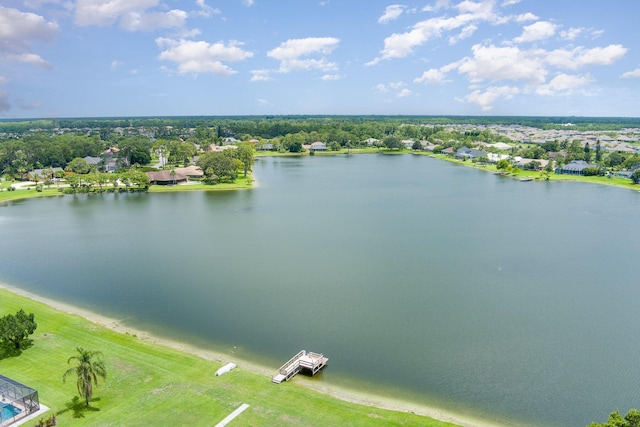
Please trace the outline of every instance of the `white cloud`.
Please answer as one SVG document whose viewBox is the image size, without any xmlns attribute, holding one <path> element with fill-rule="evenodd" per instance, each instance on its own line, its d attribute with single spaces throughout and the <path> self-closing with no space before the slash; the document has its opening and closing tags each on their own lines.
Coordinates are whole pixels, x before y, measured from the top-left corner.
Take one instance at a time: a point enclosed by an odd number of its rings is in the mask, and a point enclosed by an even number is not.
<svg viewBox="0 0 640 427">
<path fill-rule="evenodd" d="M 120 66 L 124 64 L 122 61 L 114 60 L 111 64 L 111 69 L 113 70 L 117 70 Z"/>
<path fill-rule="evenodd" d="M 340 80 L 343 76 L 342 76 L 338 74 L 326 74 L 321 77 L 321 80 L 330 81 Z"/>
<path fill-rule="evenodd" d="M 437 0 L 435 4 L 433 5 L 427 5 L 422 8 L 423 13 L 424 12 L 431 12 L 436 11 L 440 9 L 445 9 L 449 7 L 449 0 Z"/>
<path fill-rule="evenodd" d="M 523 32 L 521 36 L 514 39 L 514 42 L 519 43 L 530 42 L 542 40 L 552 37 L 555 33 L 557 25 L 546 21 L 540 21 L 523 28 Z"/>
<path fill-rule="evenodd" d="M 441 37 L 444 32 L 448 32 L 463 28 L 461 35 L 464 36 L 471 32 L 475 31 L 475 23 L 482 22 L 501 23 L 505 20 L 495 12 L 495 2 L 491 0 L 484 0 L 480 2 L 465 0 L 455 6 L 460 13 L 453 17 L 442 16 L 428 19 L 417 23 L 408 31 L 403 33 L 395 33 L 384 39 L 384 47 L 379 56 L 365 65 L 372 66 L 383 60 L 405 57 L 412 53 L 415 48 L 424 44 L 431 40 Z M 460 34 L 458 38 L 454 37 L 454 41 L 460 39 Z"/>
<path fill-rule="evenodd" d="M 202 9 L 197 13 L 201 16 L 208 17 L 212 15 L 216 15 L 221 13 L 221 11 L 206 4 L 205 0 L 196 0 L 196 4 Z"/>
<path fill-rule="evenodd" d="M 578 36 L 584 32 L 584 28 L 570 28 L 569 30 L 565 30 L 560 32 L 560 35 L 562 39 L 573 41 L 571 40 L 575 40 Z"/>
<path fill-rule="evenodd" d="M 396 4 L 392 5 L 386 7 L 384 14 L 378 19 L 378 23 L 382 23 L 382 24 L 398 19 L 403 12 L 406 6 Z"/>
<path fill-rule="evenodd" d="M 389 89 L 383 84 L 379 84 L 375 86 L 374 89 L 377 92 L 384 93 L 388 93 L 389 91 Z"/>
<path fill-rule="evenodd" d="M 273 79 L 270 74 L 272 72 L 269 70 L 264 69 L 260 70 L 251 70 L 252 76 L 250 80 L 252 82 L 273 80 Z"/>
<path fill-rule="evenodd" d="M 542 55 L 545 62 L 558 68 L 571 69 L 576 69 L 590 65 L 609 65 L 621 58 L 626 54 L 627 48 L 621 45 L 610 45 L 606 47 L 599 47 L 588 49 L 580 46 L 570 50 L 564 49 L 558 49 L 551 51 L 543 51 Z"/>
<path fill-rule="evenodd" d="M 478 28 L 477 26 L 472 24 L 465 27 L 462 30 L 458 35 L 453 36 L 449 38 L 449 44 L 452 45 L 457 43 L 458 41 L 471 37 L 477 29 Z"/>
<path fill-rule="evenodd" d="M 75 14 L 75 23 L 80 26 L 88 26 L 92 25 L 103 26 L 111 25 L 119 21 L 122 16 L 134 12 L 141 12 L 158 5 L 159 0 L 77 0 Z"/>
<path fill-rule="evenodd" d="M 20 54 L 10 54 L 5 56 L 4 58 L 10 61 L 25 63 L 37 67 L 47 69 L 53 69 L 52 65 L 36 54 L 30 53 L 24 53 Z"/>
<path fill-rule="evenodd" d="M 177 9 L 166 11 L 158 11 L 148 10 L 160 6 L 159 0 L 77 0 L 75 12 L 75 23 L 80 26 L 107 26 L 119 23 L 120 27 L 127 31 L 152 31 L 165 28 L 180 28 L 184 27 L 188 15 L 185 11 Z M 207 13 L 211 13 L 216 10 L 206 6 L 203 0 L 197 0 L 196 3 Z"/>
<path fill-rule="evenodd" d="M 543 64 L 537 57 L 530 55 L 527 51 L 523 51 L 516 47 L 503 47 L 474 45 L 472 49 L 473 54 L 473 58 L 466 58 L 461 61 L 457 71 L 468 76 L 471 81 L 478 81 L 487 80 L 498 81 L 502 80 L 519 81 L 526 81 L 530 83 L 543 83 L 548 72 Z"/>
<path fill-rule="evenodd" d="M 337 64 L 328 61 L 323 57 L 330 54 L 336 48 L 340 41 L 340 39 L 329 37 L 316 38 L 291 39 L 280 44 L 280 46 L 268 52 L 266 56 L 279 60 L 280 64 L 278 71 L 282 73 L 286 73 L 298 70 L 312 70 L 316 69 L 324 71 L 334 71 L 338 69 Z M 319 55 L 320 59 L 308 58 L 305 59 L 301 58 L 311 55 Z"/>
<path fill-rule="evenodd" d="M 515 21 L 519 23 L 524 22 L 530 21 L 534 21 L 540 19 L 535 15 L 529 12 L 522 14 L 515 17 Z"/>
<path fill-rule="evenodd" d="M 59 4 L 62 2 L 59 0 L 24 0 L 24 5 L 32 9 L 38 9 L 44 5 L 47 4 Z"/>
<path fill-rule="evenodd" d="M 517 4 L 521 2 L 523 0 L 505 0 L 502 2 L 502 6 L 505 7 Z"/>
<path fill-rule="evenodd" d="M 178 66 L 178 73 L 182 75 L 187 74 L 197 75 L 203 73 L 210 73 L 222 76 L 227 76 L 237 73 L 222 62 L 237 62 L 252 57 L 253 53 L 242 49 L 243 43 L 232 40 L 225 44 L 221 41 L 214 43 L 210 43 L 203 41 L 192 41 L 182 39 L 178 41 L 164 38 L 159 38 L 155 40 L 160 49 L 165 48 L 159 55 L 160 60 L 175 62 Z"/>
<path fill-rule="evenodd" d="M 594 80 L 589 76 L 585 75 L 585 76 L 562 74 L 557 74 L 548 84 L 542 85 L 536 88 L 536 93 L 540 95 L 556 95 L 561 94 L 566 95 L 572 93 L 573 89 L 586 85 L 592 82 Z"/>
<path fill-rule="evenodd" d="M 422 76 L 413 80 L 414 83 L 425 84 L 439 84 L 447 82 L 446 77 L 446 72 L 440 69 L 431 69 L 424 72 Z"/>
<path fill-rule="evenodd" d="M 255 0 L 243 0 L 243 4 L 247 7 L 249 7 L 253 6 L 255 2 L 253 1 Z"/>
<path fill-rule="evenodd" d="M 381 83 L 377 85 L 373 88 L 375 92 L 386 94 L 391 94 L 398 98 L 402 98 L 410 95 L 413 93 L 410 89 L 406 88 L 407 84 L 401 80 L 396 82 L 391 82 L 385 85 Z"/>
<path fill-rule="evenodd" d="M 0 53 L 12 53 L 17 54 L 28 53 L 30 50 L 30 43 L 34 41 L 49 41 L 58 34 L 59 30 L 58 24 L 54 22 L 47 22 L 42 16 L 32 13 L 26 13 L 12 8 L 8 8 L 0 6 Z"/>
<path fill-rule="evenodd" d="M 476 89 L 462 99 L 467 102 L 479 105 L 483 111 L 488 111 L 492 109 L 495 102 L 499 99 L 510 99 L 514 96 L 520 93 L 520 89 L 516 87 L 504 86 L 496 87 L 493 86 L 489 87 L 483 92 L 477 89 Z"/>
<path fill-rule="evenodd" d="M 179 28 L 184 27 L 188 15 L 186 12 L 181 10 L 171 10 L 167 12 L 154 12 L 150 13 L 130 12 L 123 15 L 120 20 L 120 27 L 127 31 L 152 31 L 164 28 Z"/>
<path fill-rule="evenodd" d="M 624 78 L 640 78 L 640 68 L 637 68 L 637 69 L 623 73 L 621 77 Z"/>
</svg>

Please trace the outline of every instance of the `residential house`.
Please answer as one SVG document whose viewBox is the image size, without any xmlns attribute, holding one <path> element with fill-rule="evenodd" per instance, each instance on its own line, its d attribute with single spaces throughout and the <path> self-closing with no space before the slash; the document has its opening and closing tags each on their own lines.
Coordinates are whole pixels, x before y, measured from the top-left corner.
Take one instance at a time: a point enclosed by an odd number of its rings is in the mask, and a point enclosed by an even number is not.
<svg viewBox="0 0 640 427">
<path fill-rule="evenodd" d="M 489 160 L 489 162 L 494 163 L 496 163 L 501 160 L 505 160 L 510 158 L 511 156 L 507 154 L 487 153 L 487 156 Z"/>
<path fill-rule="evenodd" d="M 516 166 L 522 169 L 534 169 L 538 170 L 543 169 L 548 165 L 549 161 L 550 160 L 544 159 L 519 158 L 516 158 Z M 540 165 L 535 169 L 532 164 L 533 162 L 536 162 Z"/>
<path fill-rule="evenodd" d="M 375 138 L 369 138 L 364 141 L 367 145 L 368 146 L 372 146 L 376 144 L 379 140 Z"/>
<path fill-rule="evenodd" d="M 310 150 L 317 151 L 327 151 L 327 147 L 325 143 L 320 141 L 317 141 L 310 144 Z"/>
<path fill-rule="evenodd" d="M 584 169 L 589 168 L 597 168 L 598 166 L 594 164 L 590 164 L 583 160 L 575 160 L 565 165 L 561 168 L 557 168 L 554 173 L 561 174 L 582 175 Z"/>
<path fill-rule="evenodd" d="M 55 167 L 53 168 L 35 169 L 27 173 L 27 178 L 31 180 L 35 178 L 42 180 L 47 179 L 47 178 L 52 179 L 56 172 L 65 171 L 59 167 Z M 46 171 L 50 171 L 51 176 L 47 176 L 49 172 Z"/>
<path fill-rule="evenodd" d="M 455 155 L 456 158 L 465 160 L 469 159 L 473 159 L 485 156 L 487 156 L 487 152 L 485 152 L 481 150 L 473 149 L 474 148 L 460 147 L 462 148 L 458 149 Z"/>
<path fill-rule="evenodd" d="M 164 171 L 152 172 L 148 172 L 146 173 L 150 180 L 150 184 L 165 185 L 170 185 L 177 184 L 188 181 L 188 176 L 174 171 L 173 174 L 168 170 L 162 170 Z"/>
<path fill-rule="evenodd" d="M 268 143 L 267 143 L 257 146 L 257 150 L 262 151 L 274 151 L 275 149 L 275 148 L 274 144 Z"/>
<path fill-rule="evenodd" d="M 193 165 L 189 165 L 191 166 L 180 168 L 175 168 L 175 170 L 176 174 L 185 175 L 189 178 L 202 178 L 204 175 L 204 173 L 200 167 Z"/>
</svg>

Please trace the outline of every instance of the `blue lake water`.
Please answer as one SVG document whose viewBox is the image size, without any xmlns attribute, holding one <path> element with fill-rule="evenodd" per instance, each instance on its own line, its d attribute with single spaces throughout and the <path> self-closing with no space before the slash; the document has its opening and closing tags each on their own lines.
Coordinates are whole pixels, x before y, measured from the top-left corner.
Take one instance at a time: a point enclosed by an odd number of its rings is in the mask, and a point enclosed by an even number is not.
<svg viewBox="0 0 640 427">
<path fill-rule="evenodd" d="M 579 426 L 605 419 L 610 411 L 640 407 L 637 326 L 640 322 L 639 247 L 640 193 L 629 190 L 570 182 L 521 182 L 422 156 L 354 155 L 337 157 L 263 158 L 254 165 L 259 187 L 249 191 L 73 196 L 0 204 L 0 280 L 32 292 L 118 318 L 129 325 L 276 368 L 301 349 L 325 353 L 331 361 L 317 381 L 403 398 L 508 425 Z"/>
</svg>

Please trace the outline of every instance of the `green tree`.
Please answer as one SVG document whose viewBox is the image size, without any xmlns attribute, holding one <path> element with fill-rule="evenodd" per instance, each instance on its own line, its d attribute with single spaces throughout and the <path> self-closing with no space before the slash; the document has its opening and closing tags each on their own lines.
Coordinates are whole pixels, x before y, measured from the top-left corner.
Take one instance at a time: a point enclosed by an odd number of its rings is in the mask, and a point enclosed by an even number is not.
<svg viewBox="0 0 640 427">
<path fill-rule="evenodd" d="M 334 151 L 338 151 L 341 149 L 341 145 L 336 141 L 332 141 L 328 143 L 328 146 L 329 150 Z"/>
<path fill-rule="evenodd" d="M 630 409 L 623 419 L 621 415 L 617 410 L 611 413 L 606 423 L 599 423 L 595 422 L 588 425 L 588 427 L 640 427 L 640 412 L 636 409 Z"/>
<path fill-rule="evenodd" d="M 383 144 L 389 149 L 400 149 L 404 148 L 404 146 L 400 138 L 400 137 L 393 135 L 389 135 L 383 139 Z"/>
<path fill-rule="evenodd" d="M 70 175 L 66 177 L 66 181 L 70 186 L 71 187 L 73 192 L 76 192 L 79 187 L 80 187 L 82 183 L 82 179 L 80 175 L 76 174 L 70 174 Z"/>
<path fill-rule="evenodd" d="M 630 177 L 633 183 L 636 184 L 640 184 L 640 169 L 637 169 L 632 173 Z"/>
<path fill-rule="evenodd" d="M 209 152 L 211 153 L 206 153 L 200 156 L 197 165 L 205 172 L 205 178 L 211 182 L 219 180 L 227 182 L 234 182 L 237 177 L 237 169 L 236 165 L 230 156 L 230 155 L 224 152 Z"/>
<path fill-rule="evenodd" d="M 10 314 L 0 318 L 0 341 L 7 343 L 12 343 L 15 349 L 20 349 L 23 345 L 32 342 L 26 338 L 33 333 L 37 327 L 37 324 L 34 319 L 34 314 L 32 313 L 28 315 L 21 309 L 14 315 Z"/>
<path fill-rule="evenodd" d="M 507 170 L 511 167 L 510 162 L 506 159 L 500 159 L 496 164 L 496 169 L 499 170 Z"/>
<path fill-rule="evenodd" d="M 415 141 L 412 146 L 412 150 L 422 150 L 422 145 L 420 141 Z"/>
<path fill-rule="evenodd" d="M 242 162 L 242 166 L 245 178 L 247 176 L 247 172 L 252 170 L 254 159 L 254 144 L 250 143 L 242 143 L 238 144 L 237 153 L 236 158 Z"/>
<path fill-rule="evenodd" d="M 586 143 L 583 150 L 584 150 L 584 159 L 586 162 L 590 162 L 591 160 L 591 150 L 589 144 L 590 143 Z"/>
<path fill-rule="evenodd" d="M 28 173 L 31 168 L 31 166 L 28 161 L 27 155 L 21 150 L 19 150 L 15 153 L 15 157 L 11 163 L 11 168 L 22 180 L 27 173 Z"/>
<path fill-rule="evenodd" d="M 91 168 L 83 158 L 75 158 L 67 164 L 65 170 L 68 171 L 80 174 L 86 174 L 90 172 Z"/>
<path fill-rule="evenodd" d="M 89 402 L 93 394 L 93 385 L 98 385 L 98 377 L 105 379 L 107 374 L 105 364 L 101 359 L 103 354 L 99 351 L 86 350 L 81 347 L 75 348 L 80 355 L 72 356 L 68 359 L 68 364 L 75 360 L 77 366 L 68 369 L 63 375 L 63 382 L 65 382 L 67 377 L 76 375 L 77 379 L 77 386 L 78 392 L 85 400 L 86 406 L 89 406 Z"/>
</svg>

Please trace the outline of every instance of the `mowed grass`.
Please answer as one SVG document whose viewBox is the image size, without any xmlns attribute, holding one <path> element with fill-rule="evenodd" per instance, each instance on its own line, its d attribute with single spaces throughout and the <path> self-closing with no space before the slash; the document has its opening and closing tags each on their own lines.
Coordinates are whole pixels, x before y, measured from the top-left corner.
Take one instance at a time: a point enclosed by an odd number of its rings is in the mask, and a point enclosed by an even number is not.
<svg viewBox="0 0 640 427">
<path fill-rule="evenodd" d="M 58 189 L 54 187 L 50 188 L 44 188 L 42 192 L 38 192 L 33 188 L 25 189 L 21 189 L 13 191 L 8 191 L 6 190 L 0 191 L 0 202 L 4 201 L 15 200 L 20 200 L 30 198 L 44 197 L 51 196 L 61 196 L 64 194 L 58 191 Z"/>
<path fill-rule="evenodd" d="M 0 315 L 14 313 L 21 308 L 28 313 L 34 312 L 38 327 L 33 336 L 33 345 L 16 356 L 9 356 L 6 351 L 0 351 L 0 373 L 37 389 L 41 403 L 52 409 L 43 417 L 56 413 L 59 426 L 147 426 L 158 425 L 181 426 L 213 426 L 245 402 L 251 406 L 231 423 L 235 426 L 435 426 L 441 427 L 454 425 L 409 413 L 392 411 L 346 402 L 297 385 L 295 381 L 274 385 L 268 376 L 239 368 L 221 377 L 215 377 L 214 373 L 222 364 L 105 328 L 78 316 L 59 311 L 37 301 L 0 289 Z M 76 353 L 76 346 L 103 352 L 108 374 L 106 381 L 99 381 L 89 408 L 77 400 L 76 384 L 73 378 L 62 383 L 62 375 L 69 366 L 67 360 Z"/>
<path fill-rule="evenodd" d="M 150 186 L 148 192 L 152 193 L 167 192 L 198 191 L 214 191 L 229 190 L 248 189 L 253 188 L 253 179 L 251 175 L 247 175 L 246 179 L 241 173 L 234 183 L 221 183 L 213 185 L 201 183 L 197 183 L 194 181 L 186 184 L 174 185 L 154 185 Z"/>
</svg>

